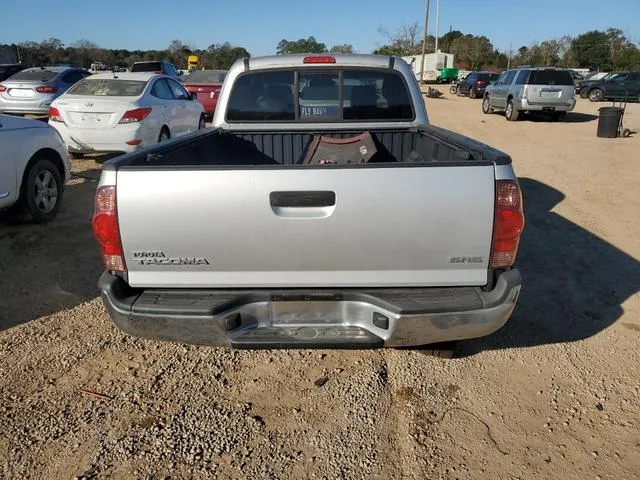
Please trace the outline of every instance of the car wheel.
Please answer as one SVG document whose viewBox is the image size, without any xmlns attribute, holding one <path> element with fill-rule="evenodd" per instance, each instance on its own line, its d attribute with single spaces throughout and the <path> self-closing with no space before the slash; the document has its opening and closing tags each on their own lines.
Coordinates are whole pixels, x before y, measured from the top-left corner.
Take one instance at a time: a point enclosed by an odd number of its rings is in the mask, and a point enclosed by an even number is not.
<svg viewBox="0 0 640 480">
<path fill-rule="evenodd" d="M 206 123 L 205 116 L 201 114 L 198 125 L 198 130 L 202 130 L 206 128 Z"/>
<path fill-rule="evenodd" d="M 471 99 L 475 99 L 477 98 L 477 94 L 475 89 L 472 87 L 471 87 L 469 92 L 469 96 Z"/>
<path fill-rule="evenodd" d="M 589 92 L 588 97 L 591 102 L 599 102 L 603 100 L 603 91 L 597 88 L 593 89 Z"/>
<path fill-rule="evenodd" d="M 508 121 L 515 121 L 517 120 L 519 116 L 519 112 L 515 107 L 512 100 L 509 100 L 506 107 L 505 112 L 505 116 Z"/>
<path fill-rule="evenodd" d="M 587 99 L 589 94 L 589 89 L 585 88 L 582 88 L 579 94 L 580 98 Z"/>
<path fill-rule="evenodd" d="M 167 126 L 163 127 L 161 131 L 158 139 L 158 143 L 161 143 L 166 141 L 170 139 L 171 138 L 170 133 L 167 127 L 165 127 Z"/>
<path fill-rule="evenodd" d="M 60 173 L 57 168 L 51 161 L 43 157 L 34 162 L 27 170 L 22 188 L 22 201 L 24 206 L 34 222 L 39 223 L 44 223 L 53 220 L 57 214 L 61 204 L 63 189 L 63 184 Z"/>
<path fill-rule="evenodd" d="M 491 103 L 490 99 L 488 95 L 485 95 L 483 99 L 482 106 L 482 110 L 484 114 L 488 114 L 493 113 L 493 108 L 491 107 Z"/>
<path fill-rule="evenodd" d="M 450 87 L 450 94 L 457 94 L 458 88 L 456 85 L 454 85 Z"/>
</svg>

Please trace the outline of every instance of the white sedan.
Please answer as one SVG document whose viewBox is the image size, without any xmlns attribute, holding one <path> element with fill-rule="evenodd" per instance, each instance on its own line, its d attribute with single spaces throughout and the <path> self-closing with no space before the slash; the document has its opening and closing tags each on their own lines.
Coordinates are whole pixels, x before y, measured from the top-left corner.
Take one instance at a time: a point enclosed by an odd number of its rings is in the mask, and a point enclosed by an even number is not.
<svg viewBox="0 0 640 480">
<path fill-rule="evenodd" d="M 16 212 L 26 211 L 36 223 L 42 223 L 52 220 L 60 208 L 64 186 L 70 177 L 70 166 L 66 146 L 58 133 L 44 122 L 0 114 L 0 211 L 12 207 Z"/>
<path fill-rule="evenodd" d="M 93 75 L 76 84 L 63 95 L 53 102 L 49 111 L 49 124 L 59 132 L 67 145 L 70 153 L 109 152 L 129 152 L 201 129 L 205 128 L 205 119 L 202 105 L 176 80 L 164 75 L 140 72 L 136 73 L 106 73 Z"/>
</svg>

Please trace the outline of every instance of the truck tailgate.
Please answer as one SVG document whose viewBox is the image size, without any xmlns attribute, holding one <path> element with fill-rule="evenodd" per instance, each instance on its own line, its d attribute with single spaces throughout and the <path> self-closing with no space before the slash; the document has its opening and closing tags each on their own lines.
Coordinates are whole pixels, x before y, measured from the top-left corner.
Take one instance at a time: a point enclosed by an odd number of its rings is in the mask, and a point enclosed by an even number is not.
<svg viewBox="0 0 640 480">
<path fill-rule="evenodd" d="M 129 284 L 134 287 L 226 287 L 247 288 L 278 287 L 435 286 L 482 285 L 486 284 L 494 211 L 494 169 L 493 165 L 473 166 L 403 166 L 340 168 L 259 168 L 237 169 L 194 168 L 188 169 L 161 168 L 121 169 L 117 171 L 117 206 Z"/>
</svg>

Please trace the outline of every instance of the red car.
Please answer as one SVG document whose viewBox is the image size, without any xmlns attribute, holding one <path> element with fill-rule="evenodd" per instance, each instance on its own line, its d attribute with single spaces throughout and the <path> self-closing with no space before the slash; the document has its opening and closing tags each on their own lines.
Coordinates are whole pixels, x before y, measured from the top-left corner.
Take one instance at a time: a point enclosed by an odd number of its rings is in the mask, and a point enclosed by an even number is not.
<svg viewBox="0 0 640 480">
<path fill-rule="evenodd" d="M 215 111 L 221 87 L 227 72 L 223 70 L 193 70 L 183 81 L 184 86 L 189 92 L 197 94 L 197 100 L 203 105 L 205 115 L 212 116 Z"/>
</svg>

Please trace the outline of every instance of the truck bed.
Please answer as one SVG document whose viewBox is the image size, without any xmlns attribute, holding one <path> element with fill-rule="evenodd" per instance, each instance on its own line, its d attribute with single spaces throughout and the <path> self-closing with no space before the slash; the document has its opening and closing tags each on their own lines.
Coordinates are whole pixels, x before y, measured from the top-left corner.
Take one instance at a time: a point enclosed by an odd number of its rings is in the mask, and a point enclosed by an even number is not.
<svg viewBox="0 0 640 480">
<path fill-rule="evenodd" d="M 233 132 L 217 129 L 197 133 L 151 148 L 142 153 L 128 155 L 105 165 L 106 168 L 211 166 L 236 167 L 263 165 L 272 166 L 282 165 L 287 166 L 301 165 L 302 159 L 314 136 L 320 135 L 335 138 L 348 138 L 364 133 L 360 130 L 342 131 L 329 130 L 308 131 L 288 133 L 264 131 L 253 131 Z M 425 126 L 418 129 L 392 129 L 370 130 L 378 151 L 368 164 L 410 163 L 478 165 L 483 164 L 507 165 L 511 163 L 511 158 L 502 152 L 468 138 L 434 126 Z"/>
</svg>

